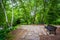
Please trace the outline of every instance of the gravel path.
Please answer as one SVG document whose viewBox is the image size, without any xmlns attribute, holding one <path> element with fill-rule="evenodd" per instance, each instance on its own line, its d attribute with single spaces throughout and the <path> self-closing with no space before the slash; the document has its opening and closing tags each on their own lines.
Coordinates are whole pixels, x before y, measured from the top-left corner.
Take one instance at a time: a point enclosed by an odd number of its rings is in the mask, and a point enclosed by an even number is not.
<svg viewBox="0 0 60 40">
<path fill-rule="evenodd" d="M 40 25 L 42 26 L 38 25 L 22 25 L 22 27 L 18 28 L 18 29 L 11 32 L 12 33 L 14 37 L 13 40 L 60 40 L 60 30 L 58 28 L 57 34 L 59 34 L 54 36 L 50 36 L 48 35 L 47 37 L 47 32 L 45 30 L 44 26 Z"/>
</svg>

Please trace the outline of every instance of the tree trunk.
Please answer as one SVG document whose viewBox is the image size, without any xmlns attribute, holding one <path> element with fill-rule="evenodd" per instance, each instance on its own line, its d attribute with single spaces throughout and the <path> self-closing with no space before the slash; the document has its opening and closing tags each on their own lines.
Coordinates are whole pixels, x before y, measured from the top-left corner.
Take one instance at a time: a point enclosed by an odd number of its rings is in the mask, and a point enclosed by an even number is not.
<svg viewBox="0 0 60 40">
<path fill-rule="evenodd" d="M 13 9 L 13 0 L 11 0 L 12 10 L 12 15 L 11 24 L 11 28 L 13 25 L 14 16 Z"/>
<path fill-rule="evenodd" d="M 4 5 L 2 1 L 2 0 L 1 1 L 2 8 L 3 10 L 5 15 L 6 21 L 6 22 L 8 25 L 9 27 L 8 20 L 7 13 L 6 12 L 6 8 L 5 10 Z"/>
</svg>

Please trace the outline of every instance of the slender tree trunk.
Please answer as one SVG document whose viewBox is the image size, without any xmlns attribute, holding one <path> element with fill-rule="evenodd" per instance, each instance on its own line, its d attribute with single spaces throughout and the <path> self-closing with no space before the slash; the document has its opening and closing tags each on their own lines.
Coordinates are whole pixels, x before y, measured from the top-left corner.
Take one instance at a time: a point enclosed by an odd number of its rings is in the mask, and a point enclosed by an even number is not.
<svg viewBox="0 0 60 40">
<path fill-rule="evenodd" d="M 11 0 L 12 10 L 12 15 L 11 24 L 11 28 L 13 25 L 14 16 L 13 9 L 13 0 Z"/>
<path fill-rule="evenodd" d="M 37 8 L 35 5 L 35 7 L 34 10 L 35 8 L 34 13 L 33 24 L 35 24 L 35 20 Z"/>
<path fill-rule="evenodd" d="M 35 1 L 34 10 L 33 8 L 34 13 L 33 22 L 33 24 L 35 24 L 35 20 L 37 9 L 37 1 Z"/>
<path fill-rule="evenodd" d="M 6 10 L 4 7 L 4 5 L 2 1 L 3 0 L 1 0 L 1 4 L 4 11 L 5 16 L 7 25 L 8 23 L 8 19 L 7 15 Z"/>
<path fill-rule="evenodd" d="M 41 24 L 44 24 L 44 20 L 45 8 L 45 0 L 43 0 L 43 13 L 41 15 Z"/>
<path fill-rule="evenodd" d="M 14 16 L 13 11 L 13 7 L 12 9 L 12 16 L 11 23 L 11 27 L 13 24 Z"/>
</svg>

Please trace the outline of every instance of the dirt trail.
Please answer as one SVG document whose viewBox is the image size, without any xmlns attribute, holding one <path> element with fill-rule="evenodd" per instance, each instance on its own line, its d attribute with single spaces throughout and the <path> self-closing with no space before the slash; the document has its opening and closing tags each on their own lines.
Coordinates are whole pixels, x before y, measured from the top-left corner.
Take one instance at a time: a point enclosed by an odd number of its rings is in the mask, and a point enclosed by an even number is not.
<svg viewBox="0 0 60 40">
<path fill-rule="evenodd" d="M 18 29 L 11 32 L 12 33 L 14 37 L 13 40 L 60 40 L 60 31 L 59 33 L 60 29 L 58 27 L 57 34 L 56 36 L 47 36 L 47 32 L 45 31 L 44 26 L 40 25 L 22 25 L 22 26 L 18 28 Z"/>
</svg>

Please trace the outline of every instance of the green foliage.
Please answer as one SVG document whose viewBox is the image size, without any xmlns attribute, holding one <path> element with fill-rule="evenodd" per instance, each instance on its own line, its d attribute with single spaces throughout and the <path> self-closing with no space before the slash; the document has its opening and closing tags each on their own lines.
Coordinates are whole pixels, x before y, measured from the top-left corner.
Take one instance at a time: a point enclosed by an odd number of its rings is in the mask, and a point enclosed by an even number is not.
<svg viewBox="0 0 60 40">
<path fill-rule="evenodd" d="M 10 36 L 8 34 L 10 31 L 14 30 L 16 25 L 21 24 L 21 25 L 26 25 L 27 23 L 29 26 L 30 24 L 57 24 L 58 25 L 59 24 L 60 25 L 60 0 L 2 0 L 2 1 L 0 1 L 0 26 L 4 26 L 2 27 L 3 28 L 3 30 L 0 30 L 0 40 L 4 40 Z M 8 18 L 6 19 L 6 17 Z M 10 30 L 9 28 L 11 28 Z M 7 21 L 6 21 L 7 20 Z M 12 25 L 13 25 L 13 26 Z"/>
<path fill-rule="evenodd" d="M 14 20 L 13 21 L 13 25 L 17 25 L 17 21 L 21 22 L 19 23 L 22 24 L 43 24 L 41 23 L 50 24 L 56 24 L 55 21 L 59 24 L 57 21 L 58 18 L 59 20 L 60 16 L 60 11 L 59 13 L 60 9 L 60 4 L 59 0 L 44 0 L 46 1 L 42 0 L 16 0 L 10 1 L 12 0 L 5 0 L 7 1 L 3 1 L 4 6 L 6 10 L 6 12 L 8 19 L 8 24 L 11 25 L 12 13 L 12 7 L 13 9 L 13 16 L 14 14 L 13 18 Z M 0 18 L 1 20 L 0 21 L 1 21 L 0 24 L 3 24 L 3 21 L 5 24 L 4 19 L 5 21 L 5 16 L 3 15 L 5 15 L 3 11 L 2 10 L 5 10 L 3 9 L 2 8 L 1 4 L 0 7 L 1 10 L 0 10 L 1 11 L 3 12 L 0 12 L 0 15 L 1 15 Z M 13 4 L 13 5 L 12 6 L 12 4 Z M 3 19 L 1 19 L 1 18 L 2 18 Z M 54 18 L 54 19 L 53 20 L 53 18 Z M 19 19 L 19 20 L 18 21 L 18 19 Z"/>
<path fill-rule="evenodd" d="M 16 29 L 16 27 L 11 27 L 10 25 L 10 27 L 6 24 L 2 26 L 2 29 L 0 29 L 0 40 L 7 40 L 12 38 L 12 35 L 8 33 L 12 32 L 11 31 Z M 0 28 L 1 28 L 1 27 L 0 26 Z"/>
</svg>

